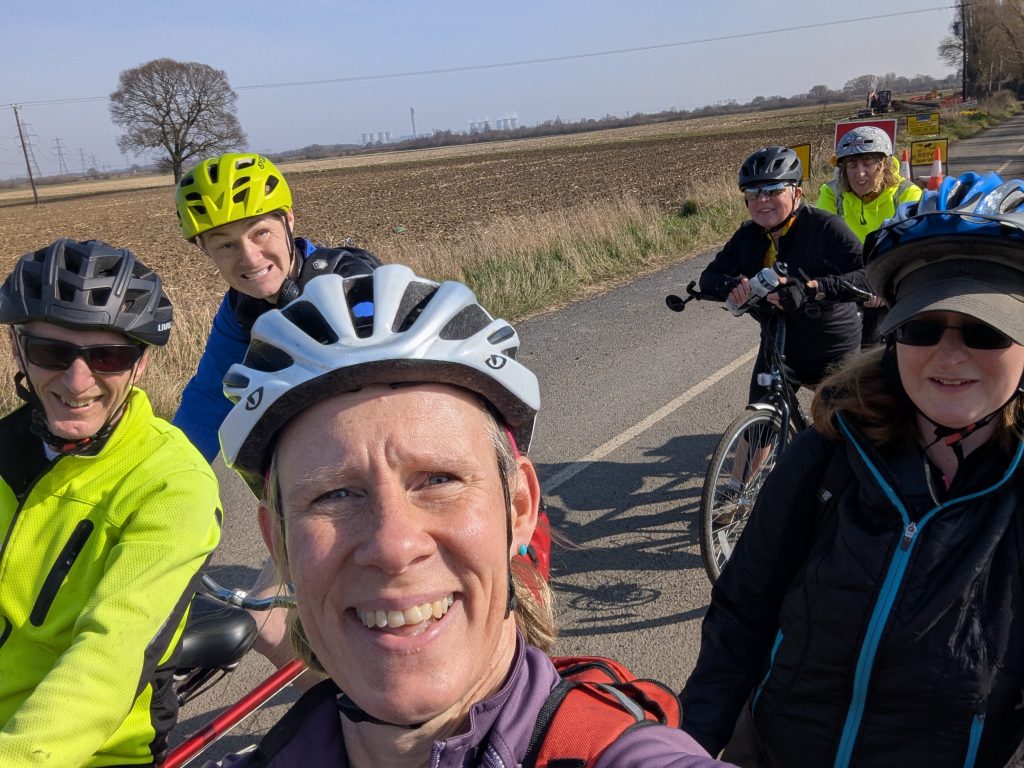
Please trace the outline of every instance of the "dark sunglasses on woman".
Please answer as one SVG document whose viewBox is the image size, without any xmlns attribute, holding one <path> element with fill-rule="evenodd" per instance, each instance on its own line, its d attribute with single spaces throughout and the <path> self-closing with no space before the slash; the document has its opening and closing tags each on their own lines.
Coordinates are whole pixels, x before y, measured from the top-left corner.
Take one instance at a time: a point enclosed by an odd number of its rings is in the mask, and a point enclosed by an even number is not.
<svg viewBox="0 0 1024 768">
<path fill-rule="evenodd" d="M 896 341 L 904 345 L 920 347 L 935 346 L 940 342 L 944 333 L 948 329 L 960 332 L 965 346 L 972 349 L 985 350 L 1006 349 L 1013 343 L 1009 337 L 991 326 L 980 322 L 969 322 L 961 326 L 949 326 L 939 320 L 913 319 L 896 328 Z"/>
<path fill-rule="evenodd" d="M 93 373 L 102 374 L 114 374 L 128 371 L 142 357 L 144 346 L 136 344 L 108 344 L 80 346 L 56 339 L 19 334 L 19 338 L 23 352 L 29 363 L 46 370 L 61 371 L 67 370 L 77 358 L 81 357 Z"/>
</svg>

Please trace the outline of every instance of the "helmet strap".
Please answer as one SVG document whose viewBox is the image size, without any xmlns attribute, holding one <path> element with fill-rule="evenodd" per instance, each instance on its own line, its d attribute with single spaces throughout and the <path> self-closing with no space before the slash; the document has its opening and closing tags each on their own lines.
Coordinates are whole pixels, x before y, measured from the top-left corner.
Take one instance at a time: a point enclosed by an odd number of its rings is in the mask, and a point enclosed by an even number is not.
<svg viewBox="0 0 1024 768">
<path fill-rule="evenodd" d="M 42 402 L 35 390 L 26 372 L 20 371 L 15 375 L 15 386 L 17 395 L 31 406 L 31 422 L 30 431 L 58 453 L 67 455 L 94 456 L 100 452 L 113 433 L 127 405 L 127 400 L 134 385 L 137 368 L 137 363 L 132 370 L 132 380 L 126 390 L 125 397 L 99 429 L 92 435 L 76 439 L 71 439 L 55 434 L 49 429 L 49 425 Z"/>
<path fill-rule="evenodd" d="M 768 234 L 773 235 L 777 232 L 790 225 L 794 221 L 800 206 L 800 201 L 794 201 L 793 209 L 789 215 L 780 223 L 765 230 Z"/>
<path fill-rule="evenodd" d="M 339 711 L 349 720 L 354 723 L 366 722 L 378 725 L 383 725 L 412 730 L 421 727 L 425 723 L 405 724 L 397 724 L 382 720 L 371 715 L 364 710 L 357 704 L 345 693 L 341 691 L 336 700 Z"/>
<path fill-rule="evenodd" d="M 282 220 L 287 238 L 289 257 L 289 268 L 276 297 L 277 307 L 282 308 L 298 297 L 302 290 L 299 281 L 300 266 L 296 257 L 296 249 L 294 236 L 288 221 L 287 212 L 282 212 Z"/>
<path fill-rule="evenodd" d="M 989 424 L 1002 413 L 1005 408 L 1021 394 L 1021 386 L 999 407 L 974 423 L 958 428 L 954 428 L 939 424 L 915 406 L 915 410 L 934 426 L 933 432 L 935 439 L 924 447 L 925 454 L 933 446 L 941 442 L 952 450 L 957 461 L 957 474 L 962 466 L 964 459 L 963 442 L 971 435 Z M 1020 384 L 1024 385 L 1024 378 Z"/>
</svg>

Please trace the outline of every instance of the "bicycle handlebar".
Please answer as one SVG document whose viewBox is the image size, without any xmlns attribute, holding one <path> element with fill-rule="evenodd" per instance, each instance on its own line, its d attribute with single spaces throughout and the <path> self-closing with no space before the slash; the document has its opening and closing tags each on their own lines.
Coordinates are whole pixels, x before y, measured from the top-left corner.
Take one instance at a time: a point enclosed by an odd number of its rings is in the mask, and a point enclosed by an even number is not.
<svg viewBox="0 0 1024 768">
<path fill-rule="evenodd" d="M 229 589 L 222 586 L 206 573 L 201 576 L 201 582 L 206 593 L 221 602 L 247 610 L 258 611 L 265 611 L 280 607 L 289 608 L 294 608 L 297 604 L 294 594 L 280 594 L 265 598 L 251 598 L 246 591 L 235 589 Z"/>
</svg>

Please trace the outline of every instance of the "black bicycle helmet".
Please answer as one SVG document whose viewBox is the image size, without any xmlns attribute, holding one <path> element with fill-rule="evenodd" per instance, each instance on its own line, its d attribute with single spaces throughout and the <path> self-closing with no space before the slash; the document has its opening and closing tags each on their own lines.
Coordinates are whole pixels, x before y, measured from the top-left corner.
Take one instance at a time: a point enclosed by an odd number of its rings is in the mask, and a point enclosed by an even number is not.
<svg viewBox="0 0 1024 768">
<path fill-rule="evenodd" d="M 95 240 L 80 242 L 68 239 L 59 239 L 42 249 L 22 256 L 0 289 L 0 324 L 18 324 L 40 320 L 76 329 L 89 330 L 112 330 L 149 345 L 163 346 L 168 341 L 172 320 L 172 306 L 162 287 L 159 276 L 140 261 L 132 252 Z"/>
<path fill-rule="evenodd" d="M 797 185 L 802 181 L 803 175 L 800 159 L 794 150 L 783 146 L 770 146 L 758 150 L 749 156 L 743 163 L 739 171 L 738 185 L 741 190 L 760 184 L 776 182 L 787 182 Z"/>
</svg>

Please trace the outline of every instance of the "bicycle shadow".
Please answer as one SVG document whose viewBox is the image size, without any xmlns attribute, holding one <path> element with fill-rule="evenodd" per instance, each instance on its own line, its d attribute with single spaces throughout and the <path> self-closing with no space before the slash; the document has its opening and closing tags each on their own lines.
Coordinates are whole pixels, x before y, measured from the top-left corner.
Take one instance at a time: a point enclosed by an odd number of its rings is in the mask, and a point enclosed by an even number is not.
<svg viewBox="0 0 1024 768">
<path fill-rule="evenodd" d="M 698 508 L 706 462 L 720 436 L 716 435 L 677 436 L 642 454 L 652 460 L 639 463 L 597 461 L 544 495 L 552 528 L 556 533 L 551 555 L 552 589 L 576 619 L 559 631 L 562 637 L 579 637 L 662 627 L 699 617 L 704 612 L 704 605 L 681 611 L 665 611 L 666 580 L 683 571 L 696 571 L 703 580 L 703 567 L 699 552 Z M 570 464 L 538 464 L 543 492 L 545 478 L 553 479 Z"/>
</svg>

